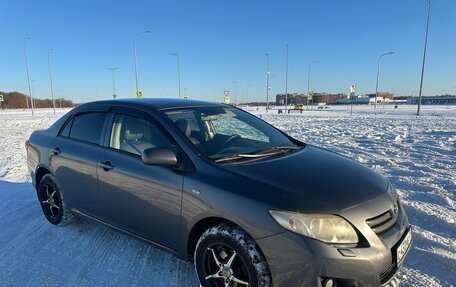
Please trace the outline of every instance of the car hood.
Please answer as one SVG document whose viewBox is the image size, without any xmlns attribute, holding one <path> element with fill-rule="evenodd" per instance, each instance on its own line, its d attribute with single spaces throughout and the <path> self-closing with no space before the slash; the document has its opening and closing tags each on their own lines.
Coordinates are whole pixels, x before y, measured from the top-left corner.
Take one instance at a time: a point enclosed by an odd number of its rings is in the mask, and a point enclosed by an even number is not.
<svg viewBox="0 0 456 287">
<path fill-rule="evenodd" d="M 307 212 L 323 212 L 338 213 L 345 209 L 372 199 L 386 192 L 389 182 L 382 176 L 370 169 L 350 159 L 332 152 L 308 145 L 304 149 L 278 157 L 244 164 L 224 165 L 228 179 L 238 186 L 242 185 L 237 192 L 241 192 L 246 196 L 252 197 L 270 204 L 271 208 L 283 209 Z"/>
</svg>

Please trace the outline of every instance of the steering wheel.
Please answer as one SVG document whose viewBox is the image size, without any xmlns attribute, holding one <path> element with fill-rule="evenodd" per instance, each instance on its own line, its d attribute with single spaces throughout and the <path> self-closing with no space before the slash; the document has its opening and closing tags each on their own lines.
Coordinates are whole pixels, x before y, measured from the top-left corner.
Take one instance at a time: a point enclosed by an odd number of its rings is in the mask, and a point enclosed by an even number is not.
<svg viewBox="0 0 456 287">
<path fill-rule="evenodd" d="M 221 146 L 220 150 L 223 150 L 228 144 L 236 139 L 241 138 L 242 137 L 238 134 L 234 134 L 228 138 Z"/>
</svg>

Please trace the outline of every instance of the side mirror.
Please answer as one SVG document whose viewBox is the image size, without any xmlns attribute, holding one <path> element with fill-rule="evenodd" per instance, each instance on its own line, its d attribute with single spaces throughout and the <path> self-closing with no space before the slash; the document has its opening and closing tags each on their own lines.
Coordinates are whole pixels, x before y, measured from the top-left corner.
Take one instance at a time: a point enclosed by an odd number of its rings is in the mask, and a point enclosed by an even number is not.
<svg viewBox="0 0 456 287">
<path fill-rule="evenodd" d="M 142 159 L 145 164 L 150 165 L 175 166 L 177 163 L 177 158 L 175 152 L 168 148 L 148 148 L 143 151 L 142 155 Z"/>
</svg>

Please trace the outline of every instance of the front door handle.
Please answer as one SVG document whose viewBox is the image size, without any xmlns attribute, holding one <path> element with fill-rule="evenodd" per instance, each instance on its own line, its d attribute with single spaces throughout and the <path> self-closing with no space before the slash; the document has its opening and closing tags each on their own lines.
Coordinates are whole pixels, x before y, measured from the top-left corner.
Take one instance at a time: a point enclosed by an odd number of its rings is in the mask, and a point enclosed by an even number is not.
<svg viewBox="0 0 456 287">
<path fill-rule="evenodd" d="M 51 151 L 54 155 L 59 155 L 61 153 L 61 149 L 58 147 L 54 147 L 56 148 L 51 148 L 50 152 Z"/>
<path fill-rule="evenodd" d="M 103 162 L 98 162 L 98 166 L 99 166 L 105 170 L 105 171 L 109 171 L 113 169 L 114 169 L 114 167 L 110 161 L 105 161 Z"/>
</svg>

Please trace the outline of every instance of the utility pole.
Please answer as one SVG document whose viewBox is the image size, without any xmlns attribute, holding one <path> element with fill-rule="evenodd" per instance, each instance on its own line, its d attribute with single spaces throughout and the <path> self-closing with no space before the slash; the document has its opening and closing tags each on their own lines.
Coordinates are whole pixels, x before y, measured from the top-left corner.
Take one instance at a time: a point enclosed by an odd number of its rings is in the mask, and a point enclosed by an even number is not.
<svg viewBox="0 0 456 287">
<path fill-rule="evenodd" d="M 268 53 L 264 54 L 267 56 L 267 72 L 266 89 L 266 112 L 268 112 L 269 108 L 269 89 L 270 71 L 270 57 Z"/>
<path fill-rule="evenodd" d="M 54 98 L 53 85 L 51 69 L 50 58 L 50 52 L 54 50 L 55 49 L 50 48 L 49 50 L 48 48 L 48 62 L 49 72 L 50 82 L 51 94 L 52 100 L 53 110 L 54 116 L 56 112 L 55 109 L 55 105 Z"/>
<path fill-rule="evenodd" d="M 135 34 L 134 39 L 134 55 L 135 73 L 136 90 L 135 94 L 137 98 L 139 94 L 138 72 L 137 69 L 136 49 L 136 40 L 138 36 L 148 33 L 150 33 L 150 30 L 145 30 L 145 31 Z"/>
<path fill-rule="evenodd" d="M 179 54 L 174 52 L 175 53 L 168 53 L 171 55 L 176 56 L 177 62 L 177 66 L 178 82 L 178 91 L 179 99 L 183 98 L 181 96 L 181 88 L 180 71 L 180 67 Z"/>
<path fill-rule="evenodd" d="M 109 67 L 105 69 L 111 70 L 112 74 L 112 78 L 113 90 L 113 95 L 112 95 L 115 100 L 117 96 L 116 94 L 115 87 L 115 80 L 114 71 L 120 69 L 117 67 Z"/>
<path fill-rule="evenodd" d="M 34 115 L 34 110 L 33 97 L 31 89 L 32 89 L 31 86 L 29 70 L 28 63 L 28 59 L 26 45 L 26 41 L 31 39 L 31 37 L 27 36 L 24 41 L 24 50 L 26 66 L 27 77 L 28 83 L 28 87 L 31 100 L 31 104 L 32 116 Z"/>
<path fill-rule="evenodd" d="M 431 1 L 433 0 L 426 0 L 428 3 L 428 11 L 426 28 L 425 39 L 424 48 L 422 65 L 421 76 L 420 85 L 419 96 L 417 112 L 417 116 L 419 116 L 420 112 L 421 101 L 422 95 L 422 89 L 424 76 L 424 72 L 426 57 L 427 44 L 429 25 L 430 16 L 431 6 Z"/>
<path fill-rule="evenodd" d="M 249 101 L 249 87 L 253 84 L 249 83 L 246 87 L 246 105 L 248 105 Z"/>
<path fill-rule="evenodd" d="M 286 90 L 285 97 L 285 114 L 287 114 L 288 98 L 288 44 L 286 44 L 286 75 L 285 92 Z"/>
<path fill-rule="evenodd" d="M 394 52 L 392 51 L 381 55 L 378 60 L 377 73 L 376 85 L 375 100 L 374 109 L 376 109 L 377 105 L 378 91 L 379 75 L 379 73 L 380 63 L 383 56 L 390 55 L 394 54 Z"/>
<path fill-rule="evenodd" d="M 313 99 L 311 98 L 309 93 L 310 91 L 310 82 L 311 68 L 312 64 L 320 62 L 318 61 L 320 60 L 315 60 L 311 62 L 310 63 L 308 69 L 308 74 L 307 91 L 307 101 L 308 103 L 310 97 L 311 99 L 311 104 L 313 103 Z"/>
</svg>

